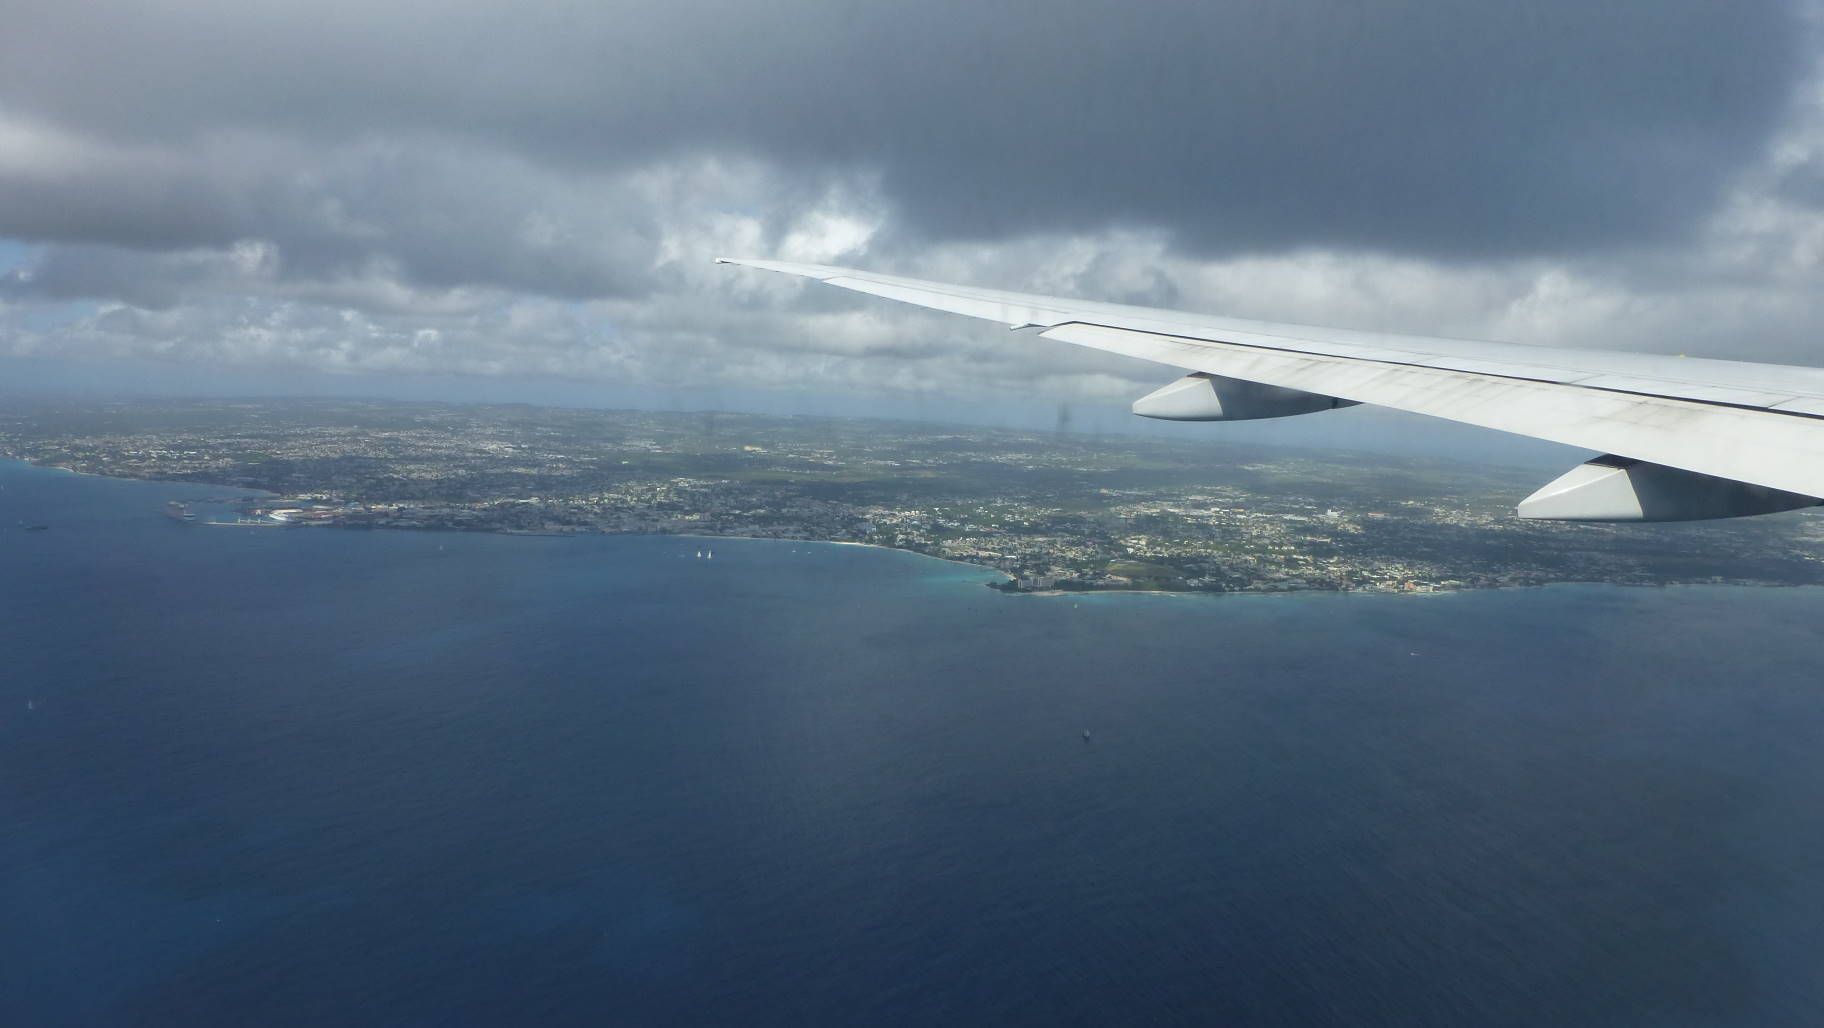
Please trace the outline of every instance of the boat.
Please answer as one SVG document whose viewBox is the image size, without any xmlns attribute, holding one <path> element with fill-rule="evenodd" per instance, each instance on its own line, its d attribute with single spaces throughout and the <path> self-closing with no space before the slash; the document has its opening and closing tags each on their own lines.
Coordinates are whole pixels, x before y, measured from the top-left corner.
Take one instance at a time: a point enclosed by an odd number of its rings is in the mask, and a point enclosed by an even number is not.
<svg viewBox="0 0 1824 1028">
<path fill-rule="evenodd" d="M 166 515 L 174 520 L 185 522 L 193 522 L 197 519 L 195 513 L 189 510 L 188 505 L 179 501 L 170 501 L 166 506 L 165 511 Z"/>
</svg>

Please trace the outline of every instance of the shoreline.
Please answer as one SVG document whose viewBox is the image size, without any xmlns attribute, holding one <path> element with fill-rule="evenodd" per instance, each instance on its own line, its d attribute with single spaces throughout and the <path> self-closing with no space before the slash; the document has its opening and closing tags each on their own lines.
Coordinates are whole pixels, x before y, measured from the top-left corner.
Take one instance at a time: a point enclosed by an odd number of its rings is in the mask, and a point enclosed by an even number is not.
<svg viewBox="0 0 1824 1028">
<path fill-rule="evenodd" d="M 1126 588 L 1020 590 L 999 588 L 992 582 L 981 583 L 1002 596 L 1064 597 L 1131 596 L 1192 597 L 1247 596 L 1310 596 L 1315 595 L 1420 597 L 1563 587 L 1593 586 L 1624 589 L 1729 588 L 1797 589 L 1824 587 L 1813 583 L 1742 580 L 1707 581 L 1623 582 L 1596 580 L 1563 580 L 1533 583 L 1484 585 L 1420 589 L 1249 588 L 1226 590 Z M 1018 576 L 997 567 L 885 544 L 849 540 L 675 532 L 560 531 L 370 526 L 329 524 L 202 521 L 201 525 L 254 528 L 337 528 L 349 531 L 421 532 L 435 534 L 474 534 L 539 538 L 622 537 L 741 540 L 854 547 L 900 553 L 966 568 L 1008 581 L 1017 581 Z M 125 482 L 230 490 L 276 497 L 281 495 L 256 487 L 189 480 L 118 476 L 38 462 L 12 454 L 0 454 L 0 460 L 39 470 Z"/>
<path fill-rule="evenodd" d="M 1768 589 L 1824 589 L 1824 584 L 1743 580 L 1705 581 L 1621 582 L 1592 579 L 1438 588 L 1420 590 L 1300 588 L 1214 590 L 1133 588 L 1015 590 L 996 588 L 992 582 L 981 583 L 1001 596 L 1080 599 L 1097 597 L 1136 596 L 1201 599 L 1225 597 L 1310 597 L 1314 596 L 1423 598 L 1546 589 L 1591 587 L 1630 590 L 1663 590 L 1717 588 Z M 856 541 L 701 533 L 507 530 L 284 524 L 275 523 L 272 527 L 335 529 L 354 531 L 420 533 L 439 535 L 482 535 L 548 539 L 615 538 L 725 540 L 851 547 L 901 554 L 960 567 L 1014 581 L 1018 577 L 995 567 L 883 544 Z M 240 527 L 268 527 L 259 524 Z"/>
</svg>

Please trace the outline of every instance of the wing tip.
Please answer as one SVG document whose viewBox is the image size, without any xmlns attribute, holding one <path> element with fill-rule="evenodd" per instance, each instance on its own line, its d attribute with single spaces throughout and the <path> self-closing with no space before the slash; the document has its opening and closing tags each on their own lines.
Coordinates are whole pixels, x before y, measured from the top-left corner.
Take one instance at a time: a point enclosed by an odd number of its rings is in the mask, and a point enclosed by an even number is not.
<svg viewBox="0 0 1824 1028">
<path fill-rule="evenodd" d="M 857 273 L 849 269 L 820 265 L 789 262 L 758 258 L 739 258 L 715 257 L 713 263 L 741 266 L 824 281 Z"/>
</svg>

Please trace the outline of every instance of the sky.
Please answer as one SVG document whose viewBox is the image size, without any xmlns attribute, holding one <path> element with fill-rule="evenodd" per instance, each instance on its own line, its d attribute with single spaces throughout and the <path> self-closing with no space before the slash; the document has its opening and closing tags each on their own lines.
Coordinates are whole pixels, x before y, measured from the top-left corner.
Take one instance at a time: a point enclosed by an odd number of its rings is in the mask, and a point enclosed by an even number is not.
<svg viewBox="0 0 1824 1028">
<path fill-rule="evenodd" d="M 830 0 L 520 3 L 230 2 L 137 4 L 0 0 L 0 391 L 376 395 L 903 416 L 1120 429 L 1128 401 L 1174 378 L 1171 370 L 711 261 L 724 254 L 831 263 L 958 282 L 1302 323 L 1550 344 L 1824 365 L 1824 79 L 1817 3 L 1544 0 L 1506 4 L 1299 0 L 867 4 Z M 1318 442 L 1415 431 L 1403 416 L 1348 411 L 1222 431 Z"/>
</svg>

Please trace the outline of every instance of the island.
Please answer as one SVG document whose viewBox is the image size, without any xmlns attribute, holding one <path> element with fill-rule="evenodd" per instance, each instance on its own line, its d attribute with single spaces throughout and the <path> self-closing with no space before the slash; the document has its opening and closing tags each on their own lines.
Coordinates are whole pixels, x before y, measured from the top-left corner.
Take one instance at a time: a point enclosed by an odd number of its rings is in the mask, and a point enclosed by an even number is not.
<svg viewBox="0 0 1824 1028">
<path fill-rule="evenodd" d="M 1513 504 L 1540 482 L 1538 471 L 1379 455 L 1234 445 L 1213 434 L 1195 441 L 834 418 L 369 401 L 252 399 L 100 402 L 9 401 L 0 411 L 0 456 L 101 475 L 210 484 L 264 494 L 242 502 L 237 521 L 271 527 L 509 532 L 683 534 L 867 543 L 971 563 L 1004 573 L 997 587 L 1012 592 L 1115 590 L 1262 592 L 1305 590 L 1413 592 L 1580 582 L 1652 585 L 1703 583 L 1791 585 L 1824 583 L 1824 518 L 1807 512 L 1731 521 L 1665 525 L 1582 525 L 1519 521 Z"/>
</svg>

